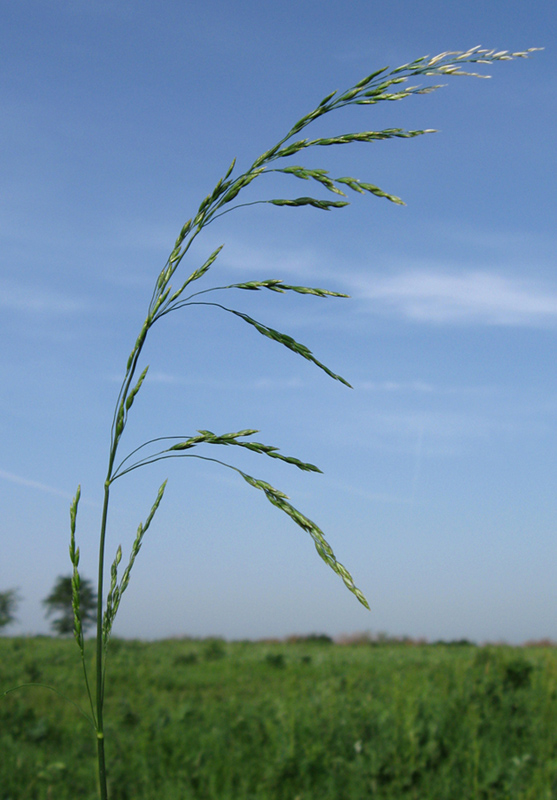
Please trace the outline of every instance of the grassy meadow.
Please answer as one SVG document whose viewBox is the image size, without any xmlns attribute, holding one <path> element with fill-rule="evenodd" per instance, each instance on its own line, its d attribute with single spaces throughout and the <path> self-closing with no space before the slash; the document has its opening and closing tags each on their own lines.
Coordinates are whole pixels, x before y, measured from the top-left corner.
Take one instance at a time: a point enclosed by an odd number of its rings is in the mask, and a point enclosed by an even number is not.
<svg viewBox="0 0 557 800">
<path fill-rule="evenodd" d="M 113 641 L 108 660 L 106 719 L 110 799 L 117 800 L 359 800 L 370 797 L 385 800 L 549 800 L 557 797 L 557 649 L 435 645 L 371 644 L 334 645 L 318 637 L 286 643 L 227 643 L 219 640 Z M 95 745 L 92 728 L 75 706 L 45 688 L 29 687 L 0 698 L 0 800 L 96 800 Z M 38 638 L 0 638 L 0 693 L 20 683 L 35 682 L 50 684 L 87 711 L 78 651 L 73 640 Z"/>
</svg>

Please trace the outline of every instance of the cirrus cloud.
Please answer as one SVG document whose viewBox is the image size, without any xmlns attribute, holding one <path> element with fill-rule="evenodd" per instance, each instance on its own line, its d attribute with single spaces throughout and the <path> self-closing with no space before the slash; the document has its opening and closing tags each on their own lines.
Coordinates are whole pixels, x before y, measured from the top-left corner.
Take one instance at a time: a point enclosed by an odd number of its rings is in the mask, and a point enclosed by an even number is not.
<svg viewBox="0 0 557 800">
<path fill-rule="evenodd" d="M 434 323 L 500 325 L 505 326 L 551 326 L 557 323 L 557 290 L 544 285 L 487 271 L 470 271 L 457 274 L 430 270 L 419 270 L 377 279 L 358 282 L 360 296 L 371 301 L 375 311 L 379 308 L 414 321 Z"/>
</svg>

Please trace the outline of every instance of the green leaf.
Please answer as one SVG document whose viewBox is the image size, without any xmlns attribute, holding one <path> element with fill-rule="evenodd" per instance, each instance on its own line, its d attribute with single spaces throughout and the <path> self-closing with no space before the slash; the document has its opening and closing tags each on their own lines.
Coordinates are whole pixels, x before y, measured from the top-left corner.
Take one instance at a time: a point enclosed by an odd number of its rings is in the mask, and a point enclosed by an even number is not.
<svg viewBox="0 0 557 800">
<path fill-rule="evenodd" d="M 279 343 L 308 360 L 312 362 L 332 378 L 339 381 L 350 388 L 352 388 L 350 384 L 343 378 L 333 372 L 327 367 L 316 359 L 307 346 L 299 343 L 291 337 L 265 325 L 257 321 L 246 314 L 235 310 L 220 306 L 224 310 L 237 316 L 252 326 L 262 335 Z"/>
<path fill-rule="evenodd" d="M 320 469 L 314 465 L 292 456 L 285 456 L 279 453 L 277 447 L 251 441 L 238 441 L 243 438 L 259 433 L 254 429 L 247 429 L 242 431 L 217 435 L 211 431 L 203 430 L 198 431 L 199 436 L 189 438 L 170 447 L 164 452 L 181 451 L 190 449 L 202 443 L 227 446 L 238 446 L 249 450 L 293 465 L 301 470 L 321 473 Z"/>
<path fill-rule="evenodd" d="M 337 93 L 337 91 L 335 90 L 329 94 L 324 97 L 318 105 L 318 108 L 321 108 L 327 104 Z"/>
<path fill-rule="evenodd" d="M 236 158 L 234 158 L 232 162 L 225 175 L 223 180 L 227 180 L 230 176 L 234 168 L 236 162 Z"/>
<path fill-rule="evenodd" d="M 194 281 L 199 279 L 206 274 L 225 245 L 223 244 L 216 249 L 209 257 L 202 266 L 195 270 L 182 285 L 169 299 L 163 309 L 159 312 L 158 316 L 168 312 L 170 309 L 173 302 L 180 297 L 187 286 Z"/>
<path fill-rule="evenodd" d="M 143 538 L 150 525 L 159 506 L 163 498 L 167 482 L 166 479 L 159 489 L 154 503 L 145 522 L 139 524 L 135 540 L 133 544 L 128 564 L 125 570 L 119 585 L 116 587 L 117 573 L 117 568 L 122 556 L 121 548 L 119 547 L 111 569 L 111 587 L 109 595 L 110 601 L 104 614 L 103 635 L 105 648 L 111 633 L 112 625 L 117 613 L 121 599 L 129 583 L 131 571 L 142 544 Z"/>
<path fill-rule="evenodd" d="M 347 298 L 350 296 L 343 293 L 335 292 L 319 288 L 301 286 L 297 286 L 284 284 L 282 280 L 278 279 L 270 279 L 262 281 L 253 281 L 221 287 L 222 289 L 236 288 L 246 290 L 258 291 L 265 288 L 275 292 L 279 292 L 283 293 L 290 290 L 302 294 L 306 294 L 321 297 L 336 297 Z"/>
<path fill-rule="evenodd" d="M 349 205 L 349 203 L 344 201 L 327 201 L 309 197 L 301 197 L 294 200 L 284 199 L 274 199 L 266 202 L 273 204 L 273 205 L 295 207 L 308 205 L 323 210 L 328 210 L 331 208 L 339 208 Z"/>
<path fill-rule="evenodd" d="M 135 397 L 139 391 L 148 371 L 149 367 L 150 366 L 146 366 L 142 372 L 134 388 L 131 390 L 126 399 L 125 407 L 127 413 L 129 411 L 134 401 Z"/>
<path fill-rule="evenodd" d="M 344 196 L 344 193 L 334 185 L 334 181 L 327 176 L 328 174 L 326 170 L 320 169 L 308 169 L 298 166 L 293 166 L 280 169 L 269 170 L 269 172 L 275 172 L 288 174 L 292 174 L 296 177 L 306 180 L 312 179 L 318 182 L 331 192 Z"/>
<path fill-rule="evenodd" d="M 343 177 L 334 180 L 345 185 L 354 191 L 361 193 L 367 192 L 376 196 L 384 198 L 398 205 L 405 205 L 401 198 L 385 192 L 378 187 L 372 184 L 362 182 L 350 177 Z"/>
<path fill-rule="evenodd" d="M 357 88 L 362 88 L 366 86 L 375 78 L 386 71 L 389 67 L 385 67 L 372 73 L 365 78 L 356 83 L 355 86 Z"/>
<path fill-rule="evenodd" d="M 316 524 L 290 504 L 287 495 L 276 489 L 266 482 L 256 479 L 240 470 L 237 470 L 248 484 L 262 491 L 270 502 L 289 516 L 294 522 L 311 536 L 318 553 L 328 566 L 341 577 L 345 585 L 357 598 L 362 605 L 369 609 L 369 605 L 363 593 L 357 588 L 349 571 L 337 560 L 333 551 L 326 539 L 323 532 Z"/>
<path fill-rule="evenodd" d="M 303 149 L 315 146 L 328 146 L 358 142 L 369 142 L 394 138 L 412 138 L 431 131 L 427 130 L 414 130 L 408 131 L 401 129 L 386 129 L 382 131 L 368 131 L 344 134 L 332 137 L 321 138 L 313 140 L 300 140 L 277 151 L 276 156 L 278 158 L 286 157 L 298 152 Z"/>
</svg>

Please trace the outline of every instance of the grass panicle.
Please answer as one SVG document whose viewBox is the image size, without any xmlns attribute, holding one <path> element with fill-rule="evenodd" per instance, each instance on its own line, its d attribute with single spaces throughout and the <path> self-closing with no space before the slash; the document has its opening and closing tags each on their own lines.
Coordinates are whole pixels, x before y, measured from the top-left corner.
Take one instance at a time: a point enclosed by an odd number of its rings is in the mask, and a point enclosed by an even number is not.
<svg viewBox="0 0 557 800">
<path fill-rule="evenodd" d="M 435 91 L 442 86 L 428 79 L 449 76 L 488 77 L 465 69 L 468 64 L 486 64 L 528 57 L 535 49 L 517 52 L 487 50 L 476 47 L 466 51 L 447 51 L 434 57 L 424 56 L 390 71 L 387 67 L 376 70 L 347 89 L 328 93 L 314 109 L 300 118 L 279 141 L 255 159 L 245 171 L 235 175 L 235 160 L 195 212 L 183 225 L 166 262 L 156 278 L 146 316 L 129 356 L 113 414 L 100 529 L 98 571 L 95 705 L 89 688 L 79 602 L 79 550 L 75 543 L 75 526 L 80 489 L 72 503 L 70 556 L 73 567 L 72 592 L 76 639 L 80 649 L 96 732 L 99 797 L 108 800 L 108 786 L 105 760 L 103 716 L 107 649 L 115 618 L 143 539 L 163 498 L 166 481 L 162 484 L 146 521 L 139 526 L 126 569 L 118 582 L 118 569 L 123 552 L 120 545 L 110 569 L 110 585 L 105 602 L 103 590 L 106 537 L 111 490 L 115 481 L 134 470 L 169 458 L 190 457 L 212 462 L 234 470 L 251 486 L 263 492 L 268 500 L 310 536 L 320 556 L 364 606 L 369 607 L 367 601 L 344 566 L 338 562 L 321 529 L 292 505 L 286 494 L 262 480 L 254 478 L 233 465 L 191 450 L 202 445 L 237 447 L 284 462 L 305 471 L 320 472 L 317 467 L 292 456 L 283 456 L 276 447 L 250 440 L 257 431 L 250 429 L 218 435 L 208 430 L 199 430 L 197 436 L 157 436 L 135 447 L 119 462 L 117 457 L 126 429 L 129 413 L 147 377 L 148 366 L 139 371 L 143 349 L 151 328 L 168 314 L 196 306 L 218 308 L 242 320 L 264 337 L 283 346 L 312 363 L 331 378 L 349 387 L 348 382 L 317 359 L 306 345 L 235 308 L 197 298 L 208 292 L 238 289 L 249 291 L 267 290 L 283 295 L 291 292 L 322 298 L 347 296 L 337 291 L 285 284 L 278 278 L 247 281 L 226 286 L 209 286 L 189 295 L 186 290 L 194 282 L 206 280 L 222 249 L 222 245 L 215 249 L 200 266 L 179 277 L 178 271 L 198 236 L 222 215 L 254 204 L 266 204 L 287 209 L 308 207 L 322 212 L 348 207 L 349 201 L 317 196 L 274 197 L 266 194 L 254 200 L 242 201 L 241 193 L 264 175 L 279 173 L 294 181 L 305 180 L 317 190 L 346 198 L 348 190 L 358 195 L 369 195 L 401 205 L 401 199 L 371 183 L 352 176 L 333 178 L 326 169 L 291 164 L 289 160 L 312 149 L 357 144 L 371 144 L 392 139 L 410 139 L 430 133 L 433 129 L 405 130 L 401 128 L 335 133 L 317 138 L 300 137 L 316 120 L 351 106 L 368 106 L 383 102 L 393 102 Z M 426 80 L 426 85 L 414 84 L 415 78 Z"/>
<path fill-rule="evenodd" d="M 74 620 L 74 635 L 82 654 L 84 649 L 82 624 L 80 610 L 80 578 L 78 569 L 80 557 L 80 553 L 79 549 L 76 545 L 75 537 L 78 506 L 81 494 L 81 487 L 78 486 L 76 494 L 72 501 L 70 509 L 70 558 L 73 568 L 71 583 L 72 589 L 72 605 Z"/>
<path fill-rule="evenodd" d="M 103 643 L 106 651 L 112 630 L 113 623 L 119 607 L 122 596 L 129 585 L 131 571 L 142 544 L 144 535 L 148 529 L 163 498 L 167 482 L 166 479 L 160 487 L 155 500 L 145 522 L 139 524 L 134 542 L 131 551 L 128 564 L 119 583 L 118 582 L 118 567 L 122 558 L 122 546 L 118 546 L 115 558 L 111 566 L 111 579 L 110 588 L 108 592 L 103 624 Z"/>
</svg>

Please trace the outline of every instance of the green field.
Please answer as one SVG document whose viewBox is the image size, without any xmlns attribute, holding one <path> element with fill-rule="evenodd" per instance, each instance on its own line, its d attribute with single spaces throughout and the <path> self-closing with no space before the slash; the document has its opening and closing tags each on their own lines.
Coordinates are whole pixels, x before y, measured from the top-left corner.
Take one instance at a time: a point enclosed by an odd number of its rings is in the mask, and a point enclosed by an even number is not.
<svg viewBox="0 0 557 800">
<path fill-rule="evenodd" d="M 114 640 L 109 658 L 106 718 L 110 800 L 359 800 L 364 798 L 434 800 L 519 799 L 544 800 L 557 797 L 557 649 L 431 645 L 334 645 L 309 639 L 291 643 L 225 643 L 218 641 L 173 640 L 150 643 Z M 95 746 L 91 728 L 75 707 L 46 689 L 31 686 L 0 699 L 0 800 L 96 800 Z M 0 638 L 0 693 L 21 682 L 39 682 L 52 685 L 87 710 L 77 649 L 73 641 L 39 638 Z"/>
</svg>

